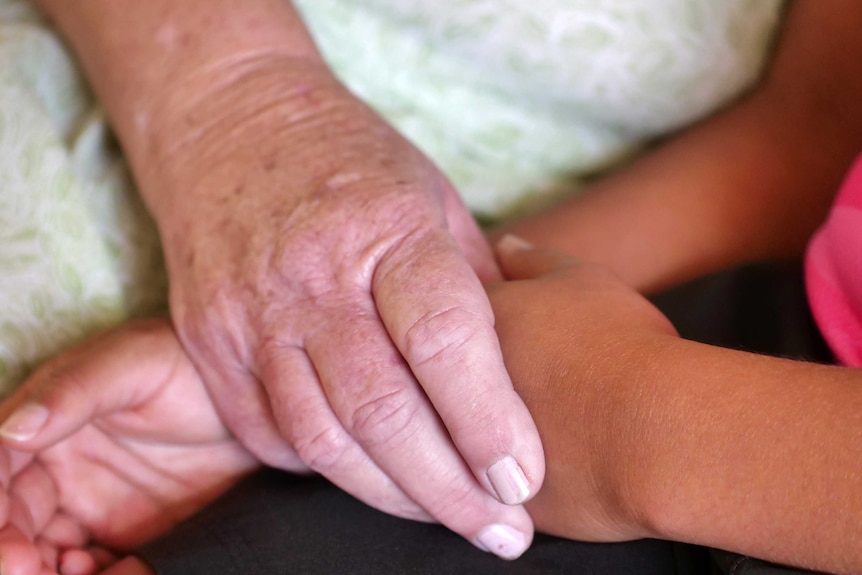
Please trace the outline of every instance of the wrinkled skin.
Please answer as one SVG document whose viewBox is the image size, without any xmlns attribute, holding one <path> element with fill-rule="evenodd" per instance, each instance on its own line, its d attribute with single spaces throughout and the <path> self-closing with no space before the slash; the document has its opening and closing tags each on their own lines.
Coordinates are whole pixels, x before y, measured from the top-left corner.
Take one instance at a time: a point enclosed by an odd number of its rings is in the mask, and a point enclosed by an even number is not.
<svg viewBox="0 0 862 575">
<path fill-rule="evenodd" d="M 155 171 L 141 173 L 142 184 L 174 190 L 170 205 L 151 202 L 162 233 L 171 281 L 171 309 L 176 329 L 229 429 L 264 463 L 291 471 L 312 469 L 374 507 L 400 516 L 438 521 L 476 543 L 483 527 L 503 523 L 521 534 L 520 554 L 530 543 L 533 523 L 519 504 L 537 492 L 544 474 L 543 451 L 530 415 L 510 384 L 493 327 L 494 317 L 480 281 L 497 277 L 490 249 L 449 183 L 423 155 L 321 70 L 305 71 L 304 81 L 284 77 L 285 63 L 253 63 L 237 86 L 227 85 L 184 117 L 194 137 L 172 144 Z M 512 457 L 522 469 L 521 492 L 500 496 L 487 469 Z"/>
<path fill-rule="evenodd" d="M 51 414 L 34 438 L 16 442 L 7 437 L 0 458 L 5 464 L 3 502 L 5 525 L 0 531 L 0 554 L 4 561 L 4 574 L 35 575 L 64 567 L 63 575 L 86 575 L 114 560 L 100 548 L 125 551 L 169 530 L 258 464 L 233 438 L 219 419 L 201 381 L 166 321 L 151 321 L 131 325 L 91 340 L 45 365 L 0 407 L 0 418 L 6 418 L 16 407 L 35 404 L 45 406 Z M 573 264 L 554 252 L 508 248 L 500 250 L 500 260 L 510 281 L 487 286 L 499 318 L 501 340 L 518 390 L 534 414 L 551 458 L 547 486 L 528 506 L 541 529 L 576 539 L 614 541 L 651 536 L 626 496 L 628 451 L 639 444 L 636 401 L 631 401 L 636 387 L 615 382 L 613 376 L 614 350 L 624 345 L 630 355 L 639 353 L 638 341 L 658 341 L 674 333 L 669 324 L 647 301 L 599 266 Z M 110 567 L 110 575 L 134 575 L 146 567 L 132 557 Z"/>
</svg>

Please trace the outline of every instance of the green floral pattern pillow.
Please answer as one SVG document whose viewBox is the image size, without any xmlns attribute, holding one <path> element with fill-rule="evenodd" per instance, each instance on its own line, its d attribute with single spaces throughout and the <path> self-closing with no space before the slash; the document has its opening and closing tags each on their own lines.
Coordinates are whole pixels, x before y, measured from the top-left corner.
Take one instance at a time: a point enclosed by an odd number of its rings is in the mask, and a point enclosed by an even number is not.
<svg viewBox="0 0 862 575">
<path fill-rule="evenodd" d="M 475 214 L 492 218 L 509 215 L 548 196 L 577 187 L 580 180 L 632 154 L 646 140 L 692 122 L 738 96 L 756 81 L 766 60 L 784 5 L 780 0 L 366 0 L 295 0 L 327 58 L 352 90 L 365 99 L 430 155 L 449 175 Z"/>
<path fill-rule="evenodd" d="M 103 120 L 77 69 L 54 33 L 46 28 L 28 3 L 4 1 L 0 3 L 0 393 L 5 393 L 38 363 L 83 338 L 133 316 L 160 313 L 165 309 L 166 282 L 155 228 L 134 193 L 125 168 Z"/>
</svg>

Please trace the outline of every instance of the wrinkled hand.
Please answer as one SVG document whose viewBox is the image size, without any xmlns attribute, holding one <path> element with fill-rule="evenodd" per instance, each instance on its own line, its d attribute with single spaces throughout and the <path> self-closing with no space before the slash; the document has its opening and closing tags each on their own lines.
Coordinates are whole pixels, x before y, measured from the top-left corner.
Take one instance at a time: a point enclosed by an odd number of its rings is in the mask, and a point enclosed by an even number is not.
<svg viewBox="0 0 862 575">
<path fill-rule="evenodd" d="M 185 118 L 194 137 L 177 145 L 157 170 L 144 173 L 142 184 L 169 190 L 170 204 L 151 202 L 162 232 L 171 280 L 171 310 L 180 338 L 198 368 L 226 424 L 266 464 L 294 471 L 310 468 L 372 506 L 405 517 L 437 520 L 481 546 L 509 558 L 521 554 L 532 538 L 532 520 L 518 505 L 538 491 L 544 472 L 542 447 L 530 415 L 510 384 L 494 330 L 494 318 L 480 280 L 497 276 L 491 252 L 450 184 L 424 156 L 323 72 L 309 72 L 303 81 L 282 81 L 282 67 L 257 67 L 236 86 L 221 87 L 211 106 L 205 101 Z"/>
<path fill-rule="evenodd" d="M 205 505 L 259 464 L 222 425 L 199 377 L 165 321 L 144 322 L 99 336 L 47 363 L 0 406 L 0 421 L 9 418 L 2 427 L 4 447 L 0 448 L 0 479 L 5 489 L 0 496 L 0 552 L 4 575 L 39 575 L 61 571 L 65 575 L 86 575 L 114 561 L 112 552 L 128 550 L 164 533 Z"/>
<path fill-rule="evenodd" d="M 507 282 L 488 285 L 488 292 L 497 318 L 497 329 L 511 377 L 534 417 L 543 440 L 548 464 L 544 488 L 527 506 L 538 529 L 572 539 L 599 541 L 619 541 L 652 536 L 638 511 L 636 476 L 628 466 L 644 438 L 642 422 L 653 391 L 637 379 L 641 367 L 648 364 L 656 348 L 676 336 L 670 322 L 651 304 L 604 267 L 578 263 L 552 251 L 535 249 L 508 235 L 498 245 L 498 258 Z"/>
</svg>

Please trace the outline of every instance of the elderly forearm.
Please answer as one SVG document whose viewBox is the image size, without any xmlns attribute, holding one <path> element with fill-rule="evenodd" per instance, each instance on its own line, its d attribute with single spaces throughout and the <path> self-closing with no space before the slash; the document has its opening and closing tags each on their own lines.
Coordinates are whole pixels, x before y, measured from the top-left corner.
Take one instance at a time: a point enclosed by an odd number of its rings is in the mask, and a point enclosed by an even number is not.
<svg viewBox="0 0 862 575">
<path fill-rule="evenodd" d="M 282 0 L 186 0 L 179 2 L 168 0 L 88 0 L 84 2 L 68 2 L 64 0 L 38 0 L 38 4 L 59 29 L 79 58 L 98 96 L 105 107 L 139 181 L 145 198 L 151 203 L 161 186 L 147 186 L 148 170 L 162 161 L 177 141 L 193 135 L 206 121 L 199 118 L 209 114 L 213 107 L 222 105 L 213 95 L 232 82 L 243 81 L 258 68 L 265 71 L 273 63 L 284 69 L 287 62 L 299 68 L 325 68 L 299 16 L 288 1 Z M 283 85 L 273 86 L 271 100 L 286 92 Z"/>
</svg>

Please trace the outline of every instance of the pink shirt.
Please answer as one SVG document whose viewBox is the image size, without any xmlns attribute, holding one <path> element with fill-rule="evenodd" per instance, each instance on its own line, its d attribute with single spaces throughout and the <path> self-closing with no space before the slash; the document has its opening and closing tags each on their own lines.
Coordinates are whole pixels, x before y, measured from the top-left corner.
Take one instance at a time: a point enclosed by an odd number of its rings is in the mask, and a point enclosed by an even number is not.
<svg viewBox="0 0 862 575">
<path fill-rule="evenodd" d="M 862 155 L 860 155 L 843 184 L 827 220 L 814 236 L 808 247 L 805 264 L 805 277 L 808 296 L 814 317 L 824 337 L 838 360 L 843 364 L 862 367 Z"/>
</svg>

